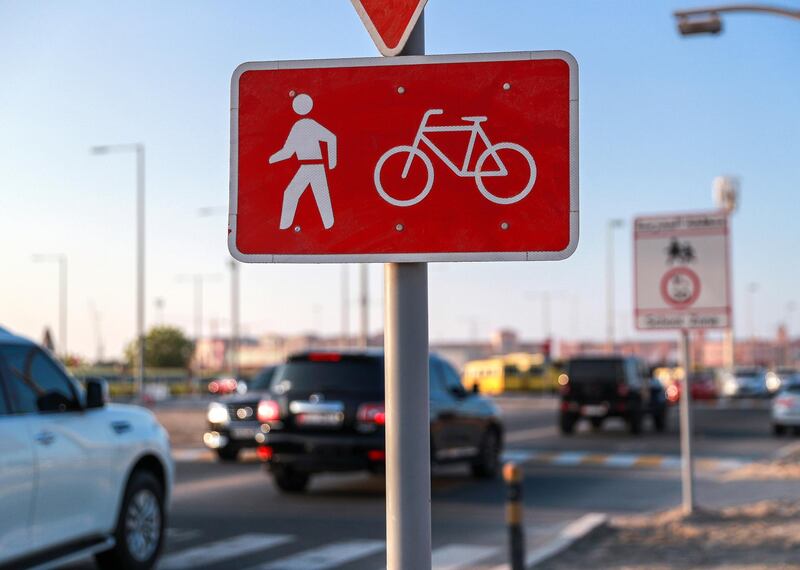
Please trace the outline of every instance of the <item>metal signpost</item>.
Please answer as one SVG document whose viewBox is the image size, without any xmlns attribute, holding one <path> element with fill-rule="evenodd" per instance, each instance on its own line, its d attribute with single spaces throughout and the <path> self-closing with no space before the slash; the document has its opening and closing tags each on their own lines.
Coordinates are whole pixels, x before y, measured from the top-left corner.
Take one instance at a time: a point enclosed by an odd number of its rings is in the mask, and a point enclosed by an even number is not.
<svg viewBox="0 0 800 570">
<path fill-rule="evenodd" d="M 353 0 L 383 54 L 409 57 L 247 63 L 238 67 L 232 77 L 229 249 L 242 262 L 385 263 L 385 290 L 387 566 L 390 570 L 431 569 L 427 262 L 436 261 L 557 260 L 570 256 L 578 241 L 577 64 L 566 52 L 530 52 L 437 56 L 424 56 L 424 0 Z M 385 15 L 395 7 L 401 7 L 398 23 Z M 463 144 L 452 145 L 452 135 L 463 137 Z"/>
<path fill-rule="evenodd" d="M 680 330 L 680 358 L 684 373 L 680 404 L 680 418 L 682 466 L 683 510 L 688 514 L 694 510 L 691 403 L 690 376 L 691 365 L 689 332 L 694 329 L 727 329 L 732 323 L 729 262 L 728 219 L 726 212 L 710 212 L 639 217 L 634 220 L 635 303 L 635 322 L 639 330 Z"/>
</svg>

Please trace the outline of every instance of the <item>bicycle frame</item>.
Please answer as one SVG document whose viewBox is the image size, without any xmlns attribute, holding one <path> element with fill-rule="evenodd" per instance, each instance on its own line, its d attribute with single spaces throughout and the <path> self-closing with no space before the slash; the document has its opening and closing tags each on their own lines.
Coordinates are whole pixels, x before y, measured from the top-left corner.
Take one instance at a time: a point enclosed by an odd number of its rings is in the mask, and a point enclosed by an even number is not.
<svg viewBox="0 0 800 570">
<path fill-rule="evenodd" d="M 474 170 L 470 171 L 469 167 L 474 151 L 476 141 L 479 136 L 488 150 L 493 146 L 478 120 L 469 125 L 460 125 L 428 126 L 427 123 L 430 116 L 444 114 L 442 109 L 432 109 L 425 112 L 415 137 L 412 147 L 416 149 L 423 143 L 454 173 L 460 177 L 476 177 L 478 173 Z M 470 137 L 462 166 L 459 167 L 448 157 L 442 151 L 426 134 L 432 132 L 470 132 Z M 492 150 L 491 155 L 499 169 L 494 171 L 481 171 L 480 176 L 506 176 L 508 172 L 497 152 Z M 407 177 L 414 155 L 410 153 L 401 175 L 403 179 Z"/>
</svg>

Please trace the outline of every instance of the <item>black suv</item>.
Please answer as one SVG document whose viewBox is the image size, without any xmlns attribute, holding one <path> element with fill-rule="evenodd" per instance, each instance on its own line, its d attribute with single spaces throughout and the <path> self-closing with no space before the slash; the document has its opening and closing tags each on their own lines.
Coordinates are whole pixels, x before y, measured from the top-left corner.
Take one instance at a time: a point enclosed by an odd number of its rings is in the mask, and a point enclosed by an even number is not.
<svg viewBox="0 0 800 570">
<path fill-rule="evenodd" d="M 630 433 L 640 434 L 644 416 L 650 415 L 655 429 L 661 433 L 666 427 L 667 403 L 663 388 L 651 378 L 642 362 L 636 358 L 619 356 L 597 357 L 574 357 L 567 363 L 566 372 L 559 380 L 561 387 L 560 429 L 563 434 L 572 434 L 576 424 L 582 418 L 589 419 L 593 428 L 600 429 L 606 418 L 614 416 L 623 418 L 627 422 Z"/>
<path fill-rule="evenodd" d="M 268 395 L 258 403 L 257 414 L 260 425 L 259 455 L 273 476 L 278 488 L 286 492 L 304 492 L 312 474 L 321 472 L 366 470 L 380 473 L 385 467 L 384 359 L 382 350 L 366 350 L 355 352 L 310 352 L 294 355 L 274 372 Z M 498 470 L 503 432 L 497 408 L 487 399 L 465 389 L 452 365 L 432 354 L 429 360 L 430 390 L 431 458 L 436 463 L 464 461 L 469 463 L 475 477 L 494 477 Z"/>
<path fill-rule="evenodd" d="M 242 395 L 231 395 L 210 403 L 207 411 L 208 429 L 203 437 L 205 445 L 215 451 L 222 461 L 235 461 L 242 449 L 255 448 L 264 440 L 260 422 L 256 419 L 259 401 L 269 390 L 276 366 L 263 368 L 247 385 L 247 392 Z"/>
</svg>

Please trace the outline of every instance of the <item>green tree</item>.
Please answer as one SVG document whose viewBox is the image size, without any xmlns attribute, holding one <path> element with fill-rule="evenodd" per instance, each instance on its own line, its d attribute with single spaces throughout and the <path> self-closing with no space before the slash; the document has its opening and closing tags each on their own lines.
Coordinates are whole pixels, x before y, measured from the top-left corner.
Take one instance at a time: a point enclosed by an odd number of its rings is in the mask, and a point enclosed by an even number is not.
<svg viewBox="0 0 800 570">
<path fill-rule="evenodd" d="M 178 328 L 169 326 L 158 326 L 150 329 L 145 338 L 145 363 L 146 367 L 178 368 L 187 368 L 192 357 L 195 344 Z M 125 350 L 125 359 L 129 366 L 134 366 L 138 353 L 138 339 L 128 344 Z"/>
</svg>

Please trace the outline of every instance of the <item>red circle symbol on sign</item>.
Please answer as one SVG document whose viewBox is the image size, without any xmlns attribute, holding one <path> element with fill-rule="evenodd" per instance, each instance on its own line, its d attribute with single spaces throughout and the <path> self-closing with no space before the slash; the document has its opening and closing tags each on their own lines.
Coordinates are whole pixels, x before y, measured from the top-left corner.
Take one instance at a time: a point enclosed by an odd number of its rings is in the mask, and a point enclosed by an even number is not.
<svg viewBox="0 0 800 570">
<path fill-rule="evenodd" d="M 687 308 L 693 304 L 698 298 L 700 294 L 701 286 L 700 280 L 696 273 L 687 267 L 677 267 L 666 272 L 662 278 L 660 284 L 660 289 L 663 299 L 670 305 L 677 308 Z"/>
</svg>

